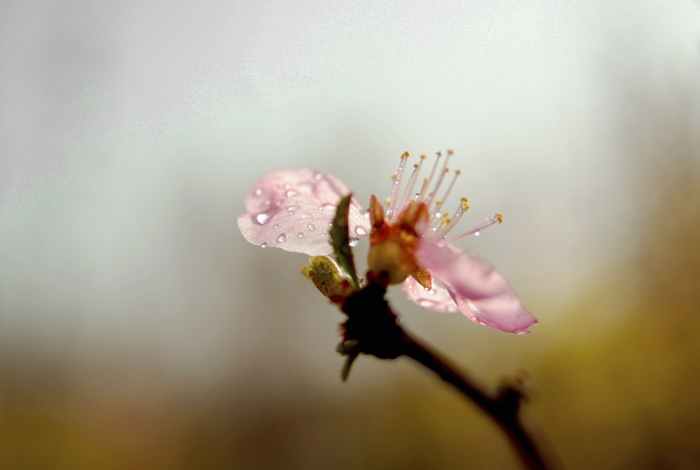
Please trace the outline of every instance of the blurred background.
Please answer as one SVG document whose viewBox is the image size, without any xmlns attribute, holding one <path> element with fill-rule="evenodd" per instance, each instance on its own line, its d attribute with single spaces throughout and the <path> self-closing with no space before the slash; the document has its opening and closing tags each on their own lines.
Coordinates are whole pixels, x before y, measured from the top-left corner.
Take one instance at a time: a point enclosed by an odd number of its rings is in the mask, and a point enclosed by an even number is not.
<svg viewBox="0 0 700 470">
<path fill-rule="evenodd" d="M 10 469 L 514 469 L 520 466 L 498 428 L 470 404 L 412 362 L 360 357 L 346 384 L 338 378 L 343 359 L 335 352 L 342 315 L 299 273 L 306 256 L 248 245 L 235 225 L 247 191 L 261 174 L 284 168 L 308 167 L 338 175 L 365 205 L 372 194 L 385 198 L 402 151 L 419 154 L 454 148 L 453 166 L 464 172 L 454 191 L 469 198 L 471 209 L 459 226 L 467 230 L 498 210 L 506 222 L 459 243 L 503 271 L 539 322 L 528 337 L 506 334 L 474 324 L 460 314 L 443 315 L 421 310 L 394 287 L 389 298 L 409 329 L 466 368 L 491 381 L 520 372 L 528 376 L 533 414 L 568 469 L 690 469 L 700 462 L 700 40 L 700 7 L 691 0 L 535 1 L 373 2 L 267 1 L 41 2 L 6 0 L 0 4 L 0 467 Z"/>
</svg>

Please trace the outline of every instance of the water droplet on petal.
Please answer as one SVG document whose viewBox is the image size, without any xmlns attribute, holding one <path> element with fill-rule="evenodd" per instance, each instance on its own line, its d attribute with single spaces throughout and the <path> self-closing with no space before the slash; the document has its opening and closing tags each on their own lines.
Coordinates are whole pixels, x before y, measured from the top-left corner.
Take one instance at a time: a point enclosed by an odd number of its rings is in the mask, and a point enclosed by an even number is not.
<svg viewBox="0 0 700 470">
<path fill-rule="evenodd" d="M 328 224 L 329 227 L 332 227 L 333 225 L 330 221 Z"/>
<path fill-rule="evenodd" d="M 263 194 L 263 190 L 261 189 L 257 189 L 254 194 L 257 196 L 261 196 Z"/>
<path fill-rule="evenodd" d="M 361 227 L 356 227 L 355 231 L 357 235 L 363 236 L 367 234 L 366 230 Z"/>
<path fill-rule="evenodd" d="M 294 190 L 288 190 L 286 193 L 286 197 L 289 198 L 290 198 L 294 197 L 298 195 L 298 192 Z"/>
<path fill-rule="evenodd" d="M 355 238 L 351 238 L 348 244 L 350 245 L 348 246 L 354 247 L 358 245 L 359 243 L 359 239 Z"/>
<path fill-rule="evenodd" d="M 269 213 L 265 212 L 260 212 L 262 213 L 258 213 L 255 217 L 255 222 L 260 225 L 263 225 L 270 221 L 271 216 Z"/>
<path fill-rule="evenodd" d="M 278 236 L 277 241 L 278 243 L 282 243 L 286 242 L 287 238 L 285 234 L 283 233 Z"/>
<path fill-rule="evenodd" d="M 324 207 L 323 206 L 319 206 L 318 209 L 319 211 L 323 211 L 324 209 Z"/>
<path fill-rule="evenodd" d="M 320 234 L 321 238 L 325 238 L 326 236 L 326 234 L 324 233 L 322 233 Z"/>
<path fill-rule="evenodd" d="M 316 228 L 315 227 L 313 224 L 309 224 L 311 225 L 308 225 L 308 229 L 311 231 L 312 231 Z"/>
<path fill-rule="evenodd" d="M 434 289 L 430 289 L 429 292 L 430 295 L 435 295 L 437 291 L 435 290 L 437 289 L 432 288 Z"/>
<path fill-rule="evenodd" d="M 477 231 L 473 234 L 477 237 L 480 236 L 482 232 L 481 231 Z"/>
<path fill-rule="evenodd" d="M 294 211 L 299 209 L 301 207 L 297 205 L 292 205 L 287 208 L 288 211 Z"/>
<path fill-rule="evenodd" d="M 370 211 L 368 210 L 364 212 L 364 218 L 368 220 L 370 219 Z"/>
<path fill-rule="evenodd" d="M 316 181 L 317 180 L 320 180 L 322 178 L 322 174 L 321 173 L 317 173 L 315 176 Z"/>
<path fill-rule="evenodd" d="M 274 231 L 275 230 L 279 229 L 279 225 L 277 224 L 276 223 L 273 227 Z"/>
<path fill-rule="evenodd" d="M 263 243 L 259 246 L 262 248 L 267 248 L 268 246 L 268 244 L 267 243 Z"/>
<path fill-rule="evenodd" d="M 430 291 L 430 289 L 426 287 L 424 287 L 425 292 L 426 291 Z"/>
<path fill-rule="evenodd" d="M 515 332 L 519 335 L 527 335 L 528 333 L 528 331 L 523 330 Z"/>
<path fill-rule="evenodd" d="M 304 234 L 300 232 L 298 235 L 298 238 L 303 238 L 304 236 Z"/>
</svg>

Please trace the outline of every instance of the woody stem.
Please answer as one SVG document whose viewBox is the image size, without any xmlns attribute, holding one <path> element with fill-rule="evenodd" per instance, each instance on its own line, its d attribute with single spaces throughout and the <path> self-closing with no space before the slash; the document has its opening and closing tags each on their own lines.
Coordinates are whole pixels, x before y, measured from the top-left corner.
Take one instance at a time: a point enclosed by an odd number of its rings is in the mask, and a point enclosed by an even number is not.
<svg viewBox="0 0 700 470">
<path fill-rule="evenodd" d="M 443 380 L 453 386 L 462 394 L 473 402 L 493 419 L 503 430 L 518 453 L 526 468 L 533 470 L 551 470 L 556 468 L 553 463 L 555 459 L 550 448 L 545 457 L 543 436 L 535 430 L 533 423 L 524 423 L 521 406 L 522 394 L 514 388 L 507 387 L 495 393 L 488 390 L 491 388 L 477 382 L 473 377 L 461 370 L 453 363 L 410 335 L 403 330 L 403 354 L 411 358 L 431 370 Z"/>
<path fill-rule="evenodd" d="M 514 385 L 499 388 L 485 386 L 463 371 L 457 366 L 408 333 L 399 325 L 397 317 L 384 297 L 386 290 L 385 284 L 370 281 L 368 285 L 347 298 L 341 309 L 348 315 L 348 319 L 344 324 L 344 344 L 351 340 L 355 344 L 357 351 L 384 359 L 394 359 L 404 354 L 431 370 L 443 380 L 456 388 L 460 393 L 473 402 L 493 419 L 507 435 L 526 467 L 531 470 L 551 470 L 555 468 L 553 452 L 548 449 L 545 456 L 545 441 L 541 433 L 535 431 L 534 422 L 525 422 L 522 409 L 523 393 Z"/>
</svg>

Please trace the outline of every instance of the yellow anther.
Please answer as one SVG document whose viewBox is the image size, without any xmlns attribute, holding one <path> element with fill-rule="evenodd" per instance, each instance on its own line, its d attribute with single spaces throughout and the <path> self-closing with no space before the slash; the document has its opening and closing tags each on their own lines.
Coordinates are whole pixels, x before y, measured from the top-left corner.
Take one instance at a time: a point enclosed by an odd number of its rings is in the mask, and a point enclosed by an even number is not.
<svg viewBox="0 0 700 470">
<path fill-rule="evenodd" d="M 444 219 L 440 221 L 440 226 L 443 227 L 447 224 L 446 219 Z"/>
<path fill-rule="evenodd" d="M 417 169 L 419 166 L 418 162 L 417 164 L 416 162 L 414 165 L 414 169 L 415 167 Z"/>
<path fill-rule="evenodd" d="M 431 192 L 427 195 L 430 197 L 432 197 L 434 194 L 434 192 Z"/>
<path fill-rule="evenodd" d="M 436 201 L 436 205 L 439 206 L 442 204 L 442 200 L 441 199 L 437 199 Z"/>
<path fill-rule="evenodd" d="M 407 158 L 409 156 L 407 152 L 404 152 L 401 156 L 401 158 L 402 160 Z"/>
<path fill-rule="evenodd" d="M 396 172 L 394 173 L 393 173 L 391 177 L 392 181 L 395 181 L 397 179 L 398 175 Z"/>
<path fill-rule="evenodd" d="M 426 178 L 424 178 L 423 183 L 423 184 L 427 184 L 428 183 L 428 179 Z"/>
<path fill-rule="evenodd" d="M 437 153 L 436 151 L 436 154 L 438 157 L 442 156 L 442 152 L 438 151 Z"/>
<path fill-rule="evenodd" d="M 420 160 L 425 160 L 427 158 L 424 154 L 419 156 Z"/>
<path fill-rule="evenodd" d="M 461 206 L 461 208 L 465 213 L 469 208 L 470 207 L 466 200 L 466 198 L 463 198 L 462 201 Z"/>
<path fill-rule="evenodd" d="M 449 173 L 450 169 L 449 168 L 445 168 L 445 172 L 446 174 Z"/>
<path fill-rule="evenodd" d="M 410 205 L 415 204 L 416 200 L 414 199 L 410 199 L 408 203 L 408 205 Z"/>
<path fill-rule="evenodd" d="M 449 218 L 449 214 L 448 212 L 444 212 L 443 215 L 444 218 Z"/>
<path fill-rule="evenodd" d="M 497 218 L 499 223 L 502 223 L 503 222 L 503 218 L 502 214 L 498 213 L 496 213 L 495 216 Z"/>
<path fill-rule="evenodd" d="M 449 149 L 448 148 L 447 152 L 450 156 L 451 155 L 453 154 L 453 150 Z"/>
<path fill-rule="evenodd" d="M 462 197 L 461 200 L 461 202 L 465 203 L 469 200 L 465 197 Z"/>
<path fill-rule="evenodd" d="M 459 169 L 455 171 L 456 175 L 461 175 L 461 169 L 460 171 Z"/>
<path fill-rule="evenodd" d="M 391 202 L 391 200 L 392 199 L 388 198 L 384 200 L 384 203 L 387 207 L 390 206 Z"/>
</svg>

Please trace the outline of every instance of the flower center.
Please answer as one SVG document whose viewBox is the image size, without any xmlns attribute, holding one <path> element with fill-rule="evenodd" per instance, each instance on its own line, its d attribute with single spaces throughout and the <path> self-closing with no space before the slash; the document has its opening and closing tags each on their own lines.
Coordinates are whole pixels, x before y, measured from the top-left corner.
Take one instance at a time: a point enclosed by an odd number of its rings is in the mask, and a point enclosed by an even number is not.
<svg viewBox="0 0 700 470">
<path fill-rule="evenodd" d="M 414 190 L 423 164 L 426 159 L 425 155 L 419 156 L 419 163 L 414 164 L 412 172 L 402 192 L 401 188 L 407 161 L 410 155 L 407 151 L 402 154 L 398 171 L 392 175 L 393 184 L 390 198 L 385 201 L 388 208 L 386 218 L 386 222 L 395 222 L 400 215 L 411 205 L 417 203 L 424 203 L 428 210 L 429 217 L 428 222 L 420 234 L 424 238 L 430 239 L 442 245 L 446 245 L 466 236 L 471 235 L 479 236 L 484 229 L 494 224 L 502 222 L 502 215 L 497 213 L 492 217 L 488 218 L 479 226 L 461 234 L 447 238 L 447 234 L 453 229 L 469 207 L 466 197 L 462 197 L 456 209 L 452 214 L 441 211 L 447 200 L 461 171 L 456 169 L 454 175 L 441 198 L 437 197 L 446 176 L 450 171 L 448 164 L 450 158 L 453 154 L 453 150 L 447 150 L 442 167 L 438 172 L 440 161 L 443 157 L 442 152 L 437 152 L 435 162 L 428 178 L 424 178 L 420 191 L 414 194 Z M 432 190 L 428 192 L 432 184 Z"/>
</svg>

